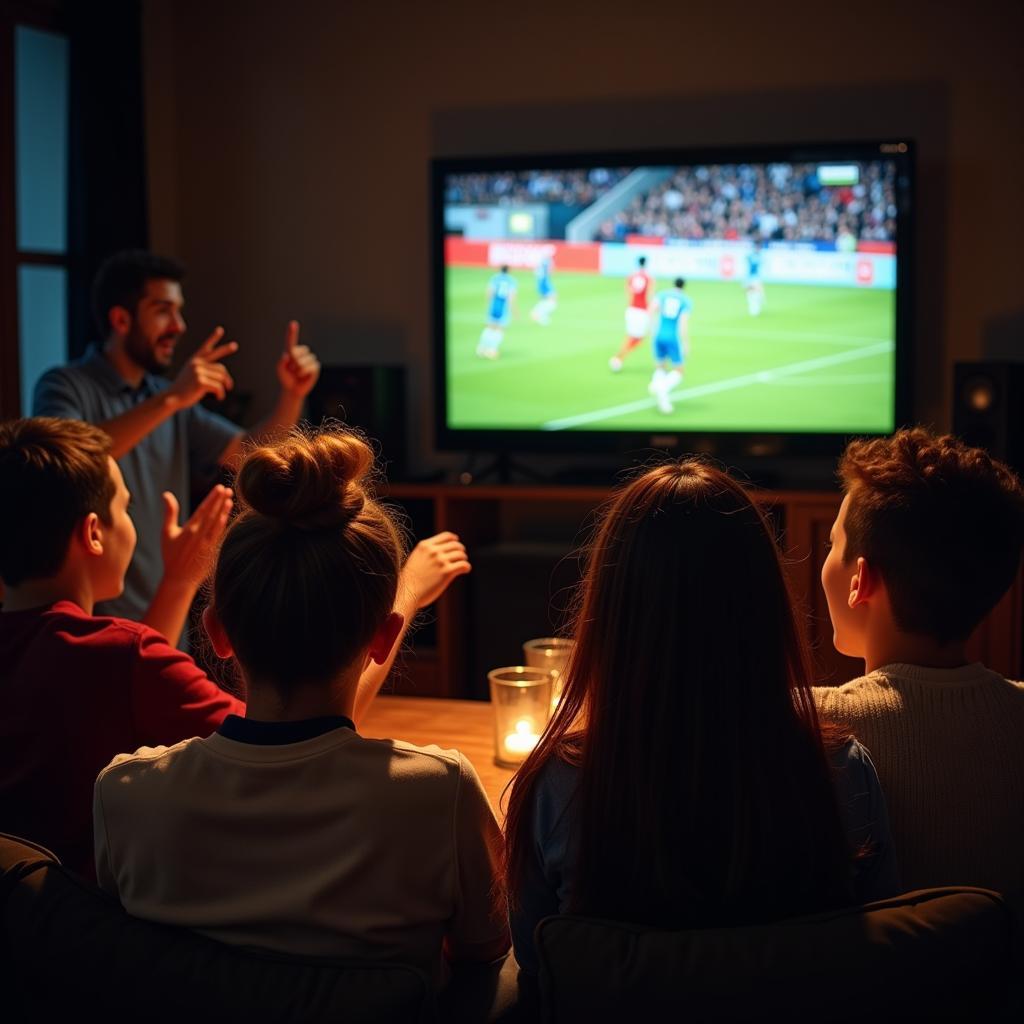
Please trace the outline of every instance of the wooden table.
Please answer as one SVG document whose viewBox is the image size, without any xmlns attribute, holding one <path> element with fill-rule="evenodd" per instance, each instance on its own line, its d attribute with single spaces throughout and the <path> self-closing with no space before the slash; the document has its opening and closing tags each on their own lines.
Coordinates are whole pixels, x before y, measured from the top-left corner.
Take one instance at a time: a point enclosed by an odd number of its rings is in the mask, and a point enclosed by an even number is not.
<svg viewBox="0 0 1024 1024">
<path fill-rule="evenodd" d="M 404 740 L 419 746 L 434 744 L 443 748 L 453 748 L 462 752 L 475 768 L 499 820 L 504 821 L 504 809 L 500 796 L 515 772 L 494 764 L 494 730 L 492 709 L 489 702 L 415 697 L 377 696 L 363 722 L 358 723 L 359 732 L 366 737 Z"/>
</svg>

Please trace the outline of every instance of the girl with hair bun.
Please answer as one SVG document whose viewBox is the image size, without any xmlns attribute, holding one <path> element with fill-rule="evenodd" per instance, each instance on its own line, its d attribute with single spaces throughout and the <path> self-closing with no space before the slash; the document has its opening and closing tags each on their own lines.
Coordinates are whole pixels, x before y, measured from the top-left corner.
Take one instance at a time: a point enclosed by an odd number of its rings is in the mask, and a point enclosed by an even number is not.
<svg viewBox="0 0 1024 1024">
<path fill-rule="evenodd" d="M 811 694 L 809 664 L 774 539 L 764 515 L 729 475 L 696 458 L 650 468 L 620 490 L 610 502 L 591 545 L 578 598 L 574 647 L 558 711 L 515 779 L 508 810 L 506 882 L 516 957 L 527 973 L 537 970 L 533 931 L 541 917 L 567 912 L 672 929 L 734 926 L 766 922 L 894 894 L 900 890 L 885 804 L 869 755 L 848 735 L 818 720 Z"/>
<path fill-rule="evenodd" d="M 403 566 L 403 541 L 392 519 L 366 489 L 374 463 L 368 445 L 351 433 L 294 434 L 248 452 L 239 470 L 235 488 L 243 509 L 223 538 L 204 621 L 217 656 L 235 659 L 247 691 L 246 717 L 229 716 L 215 735 L 117 757 L 97 779 L 94 807 L 98 881 L 135 916 L 194 928 L 220 941 L 291 953 L 400 962 L 423 968 L 440 986 L 446 975 L 442 947 L 451 959 L 492 960 L 506 951 L 510 940 L 493 898 L 502 849 L 500 831 L 474 769 L 458 751 L 362 738 L 355 727 L 385 678 L 408 619 L 471 567 L 458 537 L 446 532 L 418 545 Z"/>
</svg>

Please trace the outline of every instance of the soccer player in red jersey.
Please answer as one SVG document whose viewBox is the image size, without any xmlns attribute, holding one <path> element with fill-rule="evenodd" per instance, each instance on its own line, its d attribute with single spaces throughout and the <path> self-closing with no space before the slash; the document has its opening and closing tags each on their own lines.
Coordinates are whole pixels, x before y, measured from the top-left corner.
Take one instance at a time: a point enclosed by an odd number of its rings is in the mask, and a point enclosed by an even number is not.
<svg viewBox="0 0 1024 1024">
<path fill-rule="evenodd" d="M 648 295 L 653 281 L 645 269 L 646 257 L 640 256 L 637 262 L 639 267 L 627 278 L 627 294 L 629 302 L 625 315 L 626 339 L 618 353 L 609 360 L 609 367 L 614 372 L 619 372 L 622 368 L 625 357 L 641 343 L 649 330 L 649 318 Z"/>
</svg>

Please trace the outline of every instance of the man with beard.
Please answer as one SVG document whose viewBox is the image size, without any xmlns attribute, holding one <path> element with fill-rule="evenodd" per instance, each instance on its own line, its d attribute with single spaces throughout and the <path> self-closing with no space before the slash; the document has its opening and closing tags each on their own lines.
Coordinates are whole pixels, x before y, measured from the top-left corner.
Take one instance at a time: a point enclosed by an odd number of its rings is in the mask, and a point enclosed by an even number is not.
<svg viewBox="0 0 1024 1024">
<path fill-rule="evenodd" d="M 132 514 L 139 540 L 121 598 L 97 606 L 97 614 L 143 620 L 163 573 L 161 538 L 167 522 L 179 520 L 178 496 L 187 502 L 196 487 L 215 482 L 217 466 L 227 465 L 240 450 L 244 433 L 237 425 L 198 404 L 208 393 L 223 399 L 234 383 L 222 360 L 237 350 L 237 342 L 223 342 L 223 328 L 217 327 L 171 381 L 162 376 L 170 367 L 178 341 L 184 332 L 182 281 L 184 268 L 172 260 L 142 251 L 126 251 L 114 255 L 100 267 L 93 285 L 93 310 L 103 342 L 66 367 L 51 369 L 41 377 L 34 392 L 33 415 L 85 420 L 102 428 L 112 439 L 112 455 L 119 465 L 132 498 Z M 273 412 L 252 431 L 257 436 L 292 426 L 299 417 L 304 399 L 318 379 L 320 366 L 313 352 L 298 343 L 299 326 L 294 320 L 288 324 L 284 350 L 276 366 L 281 391 Z"/>
</svg>

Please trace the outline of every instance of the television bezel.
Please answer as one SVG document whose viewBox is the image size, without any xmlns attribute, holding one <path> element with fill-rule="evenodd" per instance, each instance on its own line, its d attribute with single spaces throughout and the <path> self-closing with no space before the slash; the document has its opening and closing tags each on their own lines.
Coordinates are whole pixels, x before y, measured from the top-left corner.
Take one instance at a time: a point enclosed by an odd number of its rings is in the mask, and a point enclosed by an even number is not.
<svg viewBox="0 0 1024 1024">
<path fill-rule="evenodd" d="M 448 402 L 445 269 L 445 179 L 449 174 L 528 170 L 551 170 L 652 165 L 696 166 L 710 164 L 832 162 L 847 160 L 896 160 L 898 185 L 897 197 L 894 392 L 893 413 L 894 429 L 909 422 L 912 404 L 911 374 L 913 363 L 913 251 L 915 204 L 915 147 L 912 139 L 903 137 L 869 141 L 769 144 L 627 150 L 580 150 L 544 153 L 440 157 L 430 160 L 432 319 L 432 345 L 435 445 L 438 451 L 507 454 L 621 454 L 641 450 L 697 451 L 739 459 L 837 456 L 850 436 L 885 436 L 879 433 L 783 432 L 778 431 L 580 430 L 556 431 L 451 427 L 447 421 Z"/>
</svg>

